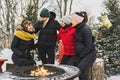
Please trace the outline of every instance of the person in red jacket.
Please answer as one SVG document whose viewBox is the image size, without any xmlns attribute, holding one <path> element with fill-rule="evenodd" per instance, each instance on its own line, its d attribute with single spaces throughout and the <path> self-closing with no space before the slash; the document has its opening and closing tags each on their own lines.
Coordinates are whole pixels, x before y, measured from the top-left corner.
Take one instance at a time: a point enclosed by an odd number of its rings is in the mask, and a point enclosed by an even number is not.
<svg viewBox="0 0 120 80">
<path fill-rule="evenodd" d="M 64 16 L 66 17 L 63 17 L 60 24 L 61 24 L 62 28 L 60 28 L 58 35 L 58 40 L 62 40 L 64 48 L 63 58 L 62 56 L 61 64 L 67 64 L 67 60 L 68 62 L 70 58 L 75 55 L 74 47 L 75 43 L 75 36 L 76 30 L 73 26 L 72 28 L 71 21 L 71 20 L 69 16 Z"/>
</svg>

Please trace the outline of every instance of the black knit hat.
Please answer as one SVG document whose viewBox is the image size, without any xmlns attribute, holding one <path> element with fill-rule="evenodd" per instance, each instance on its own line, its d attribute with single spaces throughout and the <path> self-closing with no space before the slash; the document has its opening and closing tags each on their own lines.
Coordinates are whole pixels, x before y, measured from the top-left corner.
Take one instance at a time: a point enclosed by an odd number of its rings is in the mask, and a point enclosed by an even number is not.
<svg viewBox="0 0 120 80">
<path fill-rule="evenodd" d="M 84 12 L 80 11 L 82 12 L 77 12 L 74 14 L 80 15 L 78 16 L 84 17 Z"/>
<path fill-rule="evenodd" d="M 43 8 L 40 14 L 40 17 L 50 17 L 50 13 L 48 9 L 44 8 Z"/>
</svg>

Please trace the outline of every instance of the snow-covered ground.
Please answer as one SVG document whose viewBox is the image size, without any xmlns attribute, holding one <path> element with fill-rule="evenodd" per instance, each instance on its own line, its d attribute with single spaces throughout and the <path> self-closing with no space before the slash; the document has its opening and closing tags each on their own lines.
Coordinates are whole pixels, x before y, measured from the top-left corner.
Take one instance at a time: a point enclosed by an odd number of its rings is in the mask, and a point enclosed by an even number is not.
<svg viewBox="0 0 120 80">
<path fill-rule="evenodd" d="M 6 63 L 13 63 L 11 59 L 12 53 L 11 49 L 5 49 L 1 51 L 0 54 L 0 58 L 7 59 L 9 60 L 7 62 L 6 60 L 2 67 L 2 70 L 5 71 L 6 71 Z"/>
<path fill-rule="evenodd" d="M 8 59 L 8 61 L 7 61 L 3 64 L 2 69 L 4 71 L 6 71 L 6 63 L 13 63 L 11 59 L 12 52 L 11 49 L 5 49 L 1 51 L 0 54 L 0 58 Z M 120 75 L 114 75 L 116 76 L 112 76 L 106 80 L 120 80 Z M 41 62 L 39 61 L 35 61 L 39 64 L 41 64 Z M 55 64 L 58 64 L 56 60 Z M 77 80 L 79 79 L 74 79 Z"/>
<path fill-rule="evenodd" d="M 111 77 L 107 79 L 109 80 L 120 80 L 120 75 L 116 75 L 115 76 L 111 76 Z"/>
</svg>

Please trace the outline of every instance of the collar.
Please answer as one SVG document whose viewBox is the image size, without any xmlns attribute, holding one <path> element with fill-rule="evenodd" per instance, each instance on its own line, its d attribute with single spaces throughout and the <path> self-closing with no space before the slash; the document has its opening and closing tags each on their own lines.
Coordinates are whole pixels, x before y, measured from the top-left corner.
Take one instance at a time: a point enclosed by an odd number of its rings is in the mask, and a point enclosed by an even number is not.
<svg viewBox="0 0 120 80">
<path fill-rule="evenodd" d="M 74 28 L 79 29 L 85 26 L 85 23 L 81 23 L 77 24 Z"/>
<path fill-rule="evenodd" d="M 49 17 L 43 24 L 43 29 L 45 27 L 49 20 Z"/>
</svg>

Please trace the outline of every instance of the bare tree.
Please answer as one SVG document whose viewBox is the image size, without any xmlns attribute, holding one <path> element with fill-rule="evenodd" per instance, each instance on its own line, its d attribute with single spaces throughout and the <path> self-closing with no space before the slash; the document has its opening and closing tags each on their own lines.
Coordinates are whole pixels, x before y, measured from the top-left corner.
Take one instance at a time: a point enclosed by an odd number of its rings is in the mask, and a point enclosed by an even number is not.
<svg viewBox="0 0 120 80">
<path fill-rule="evenodd" d="M 54 4 L 53 8 L 54 6 L 55 10 L 60 10 L 58 11 L 60 16 L 61 17 L 62 17 L 66 15 L 71 13 L 72 9 L 72 6 L 73 0 L 57 0 L 53 0 L 54 3 L 56 1 L 57 5 Z"/>
<path fill-rule="evenodd" d="M 70 0 L 70 5 L 69 14 L 71 14 L 72 8 L 72 6 L 73 0 Z"/>
<path fill-rule="evenodd" d="M 65 15 L 66 15 L 67 9 L 67 4 L 68 0 L 64 0 L 64 12 L 63 10 L 64 14 Z"/>
<path fill-rule="evenodd" d="M 1 13 L 0 11 L 1 16 L 0 14 L 1 18 L 1 20 L 0 21 L 1 25 L 0 29 L 1 29 L 3 35 L 0 37 L 3 37 L 5 39 L 7 39 L 8 43 L 8 47 L 9 47 L 12 39 L 15 26 L 16 19 L 15 18 L 17 14 L 16 8 L 17 4 L 18 3 L 14 0 L 4 0 L 6 1 L 1 1 L 0 4 L 1 4 L 0 9 Z M 2 36 L 6 36 L 4 37 Z M 5 41 L 4 39 L 3 41 Z"/>
<path fill-rule="evenodd" d="M 31 3 L 34 7 L 36 14 L 38 14 L 39 9 L 43 7 L 45 3 L 46 4 L 49 0 L 32 0 L 30 1 L 34 3 L 33 4 Z"/>
<path fill-rule="evenodd" d="M 58 1 L 60 0 L 56 0 L 59 8 L 60 16 L 61 18 L 62 16 L 62 0 Z"/>
<path fill-rule="evenodd" d="M 39 0 L 39 3 L 42 3 L 38 5 L 41 6 L 38 8 L 42 8 L 44 5 L 45 4 L 50 0 Z"/>
</svg>

